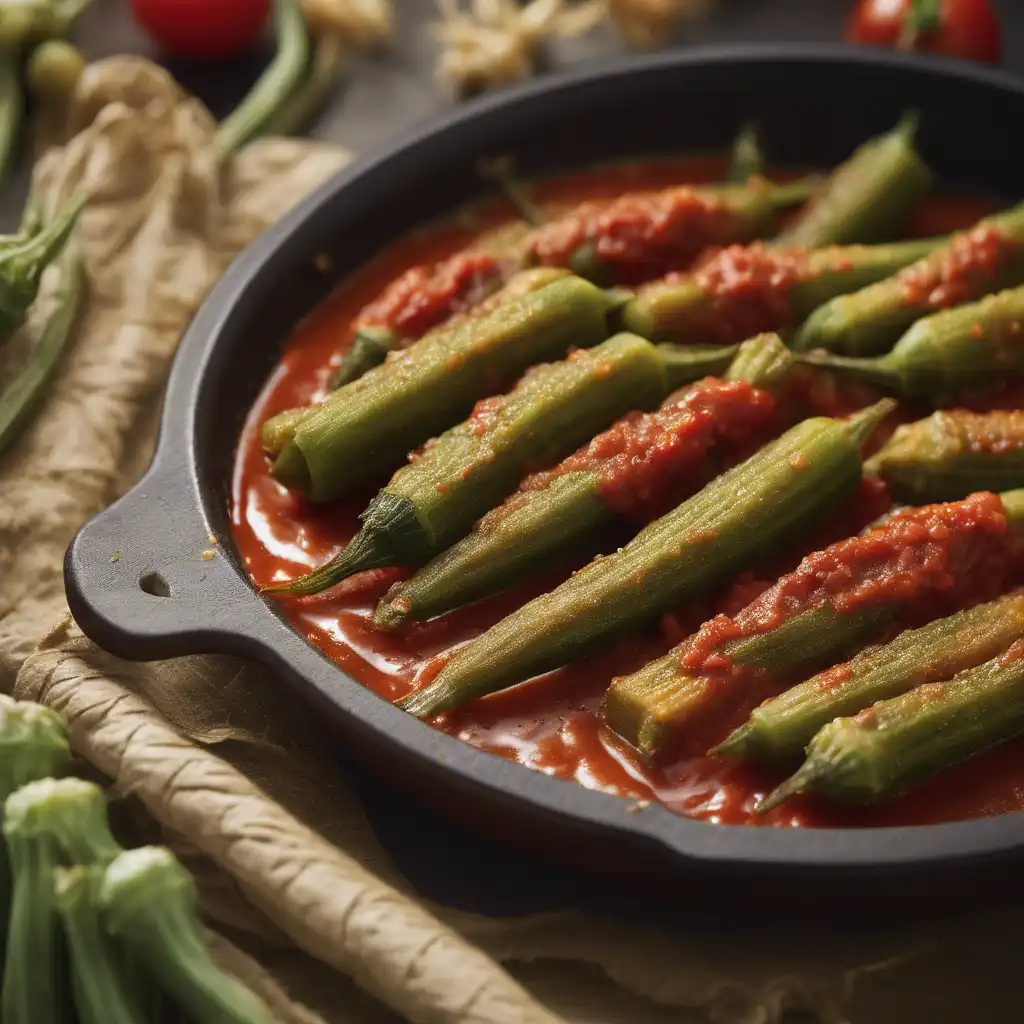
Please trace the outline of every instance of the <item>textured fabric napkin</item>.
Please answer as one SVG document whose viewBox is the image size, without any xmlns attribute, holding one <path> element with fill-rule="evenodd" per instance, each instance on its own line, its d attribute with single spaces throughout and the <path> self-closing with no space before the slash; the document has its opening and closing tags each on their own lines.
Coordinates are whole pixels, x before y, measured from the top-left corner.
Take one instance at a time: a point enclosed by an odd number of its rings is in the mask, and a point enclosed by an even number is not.
<svg viewBox="0 0 1024 1024">
<path fill-rule="evenodd" d="M 205 294 L 239 249 L 350 158 L 343 150 L 305 141 L 271 139 L 250 146 L 226 167 L 217 166 L 211 117 L 161 70 L 139 59 L 117 58 L 91 66 L 80 85 L 61 143 L 48 147 L 37 169 L 37 184 L 49 210 L 77 190 L 89 198 L 77 234 L 87 261 L 89 296 L 72 348 L 38 418 L 0 466 L 0 690 L 45 703 L 64 715 L 84 770 L 109 783 L 119 826 L 135 839 L 168 841 L 196 873 L 214 943 L 224 963 L 264 995 L 283 1021 L 442 1024 L 661 1024 L 684 1021 L 767 1024 L 802 1006 L 817 1020 L 838 1022 L 856 976 L 920 970 L 933 946 L 960 960 L 959 946 L 904 932 L 830 936 L 828 926 L 783 933 L 778 927 L 657 931 L 571 911 L 492 920 L 421 901 L 378 845 L 320 723 L 267 670 L 230 657 L 196 657 L 154 664 L 130 664 L 103 652 L 84 637 L 67 613 L 61 577 L 62 553 L 78 526 L 131 486 L 151 457 L 161 389 L 179 337 Z M 32 346 L 39 315 L 3 353 L 0 375 L 6 376 Z M 984 935 L 985 921 L 957 928 L 958 943 L 968 927 Z"/>
</svg>

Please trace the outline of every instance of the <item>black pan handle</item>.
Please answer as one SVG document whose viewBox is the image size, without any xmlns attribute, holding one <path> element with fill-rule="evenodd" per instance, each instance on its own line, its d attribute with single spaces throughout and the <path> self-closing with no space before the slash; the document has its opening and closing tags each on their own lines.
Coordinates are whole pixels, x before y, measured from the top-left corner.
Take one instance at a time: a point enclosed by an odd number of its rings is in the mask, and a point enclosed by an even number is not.
<svg viewBox="0 0 1024 1024">
<path fill-rule="evenodd" d="M 65 553 L 64 576 L 70 611 L 87 636 L 116 655 L 134 660 L 155 660 L 197 652 L 251 653 L 251 638 L 247 640 L 245 624 L 255 618 L 249 611 L 263 602 L 230 562 L 227 550 L 211 532 L 197 499 L 185 509 L 180 481 L 173 489 L 164 482 L 171 477 L 155 465 L 138 485 L 81 529 Z"/>
</svg>

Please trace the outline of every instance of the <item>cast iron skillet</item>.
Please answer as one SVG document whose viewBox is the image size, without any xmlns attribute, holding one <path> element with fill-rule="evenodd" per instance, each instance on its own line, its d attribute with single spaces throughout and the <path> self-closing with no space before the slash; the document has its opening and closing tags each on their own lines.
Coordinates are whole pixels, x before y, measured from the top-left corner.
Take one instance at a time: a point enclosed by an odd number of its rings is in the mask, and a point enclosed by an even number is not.
<svg viewBox="0 0 1024 1024">
<path fill-rule="evenodd" d="M 232 266 L 199 312 L 180 346 L 168 387 L 158 450 L 147 475 L 131 492 L 84 527 L 68 549 L 65 571 L 70 608 L 89 637 L 124 658 L 148 660 L 201 652 L 233 652 L 266 663 L 330 717 L 343 744 L 451 810 L 524 838 L 541 836 L 547 846 L 592 866 L 688 899 L 733 897 L 745 906 L 820 911 L 841 891 L 844 907 L 870 912 L 975 901 L 997 891 L 1004 899 L 1024 858 L 1024 813 L 955 824 L 912 828 L 829 830 L 723 827 L 686 819 L 655 805 L 644 808 L 527 770 L 437 732 L 364 689 L 308 644 L 252 587 L 230 543 L 228 508 L 233 455 L 240 426 L 291 328 L 347 274 L 408 229 L 455 208 L 482 190 L 473 168 L 478 157 L 513 151 L 528 172 L 549 172 L 598 160 L 725 148 L 741 121 L 757 120 L 775 162 L 819 166 L 836 164 L 861 140 L 892 126 L 906 106 L 922 111 L 921 147 L 944 181 L 1017 198 L 1022 163 L 1019 127 L 1024 121 L 1024 84 L 1001 74 L 966 65 L 848 49 L 773 46 L 673 52 L 612 63 L 569 76 L 545 79 L 466 106 L 341 173 L 249 248 Z M 332 256 L 326 275 L 313 266 L 319 252 Z M 216 558 L 203 560 L 211 533 L 219 539 Z"/>
</svg>

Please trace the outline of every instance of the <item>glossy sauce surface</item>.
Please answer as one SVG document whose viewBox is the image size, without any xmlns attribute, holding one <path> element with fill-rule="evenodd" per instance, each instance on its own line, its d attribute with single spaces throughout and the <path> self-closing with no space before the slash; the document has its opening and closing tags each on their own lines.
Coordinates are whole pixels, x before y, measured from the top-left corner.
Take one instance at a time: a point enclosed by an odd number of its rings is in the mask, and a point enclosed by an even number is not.
<svg viewBox="0 0 1024 1024">
<path fill-rule="evenodd" d="M 663 618 L 657 629 L 606 650 L 601 655 L 440 717 L 434 725 L 480 748 L 543 772 L 636 800 L 657 800 L 688 816 L 726 824 L 848 826 L 937 822 L 1024 809 L 1024 743 L 1011 743 L 945 773 L 900 798 L 873 809 L 836 808 L 808 799 L 795 800 L 763 817 L 754 817 L 753 803 L 787 774 L 708 757 L 690 757 L 653 768 L 600 726 L 596 711 L 611 679 L 660 656 L 716 613 L 735 614 L 807 553 L 859 529 L 876 513 L 877 498 L 868 487 L 841 519 L 826 525 L 799 550 L 763 572 L 764 580 L 744 576 L 724 594 Z M 359 515 L 376 488 L 328 505 L 313 505 L 282 487 L 271 476 L 260 444 L 259 427 L 269 415 L 321 398 L 339 353 L 352 341 L 354 320 L 391 282 L 415 265 L 445 258 L 473 241 L 481 230 L 508 222 L 512 212 L 500 202 L 475 206 L 470 216 L 406 236 L 350 278 L 299 326 L 250 413 L 238 448 L 232 512 L 234 539 L 245 564 L 258 585 L 290 578 L 318 565 L 337 552 L 356 532 Z M 576 566 L 568 563 L 543 578 L 432 622 L 411 624 L 395 635 L 372 629 L 372 610 L 389 586 L 403 576 L 399 570 L 377 570 L 359 575 L 318 597 L 285 601 L 285 611 L 297 630 L 343 669 L 385 699 L 396 700 L 436 670 L 437 655 L 476 636 L 526 600 L 555 586 Z M 537 186 L 535 200 L 555 204 L 617 196 L 627 190 L 721 179 L 721 161 L 705 158 L 608 168 Z M 971 200 L 956 199 L 930 202 L 917 217 L 912 234 L 925 236 L 968 226 L 992 209 Z M 810 397 L 819 405 L 843 406 L 826 383 Z M 740 721 L 724 722 L 722 736 Z M 625 538 L 610 537 L 610 547 Z"/>
</svg>

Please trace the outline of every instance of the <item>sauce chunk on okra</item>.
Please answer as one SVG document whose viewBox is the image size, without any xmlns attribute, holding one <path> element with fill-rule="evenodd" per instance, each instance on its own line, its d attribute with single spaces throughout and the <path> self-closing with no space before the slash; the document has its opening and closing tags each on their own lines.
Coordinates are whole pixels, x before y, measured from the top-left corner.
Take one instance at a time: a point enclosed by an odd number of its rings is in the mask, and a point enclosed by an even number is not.
<svg viewBox="0 0 1024 1024">
<path fill-rule="evenodd" d="M 715 157 L 624 163 L 550 180 L 517 187 L 401 239 L 349 278 L 298 328 L 252 409 L 239 442 L 233 494 L 234 539 L 253 581 L 311 643 L 376 694 L 478 748 L 560 778 L 720 824 L 857 827 L 946 821 L 1024 810 L 1024 413 L 1024 212 L 989 201 L 945 195 L 915 148 L 911 116 L 824 175 L 770 174 L 758 159 L 741 180 Z"/>
</svg>

